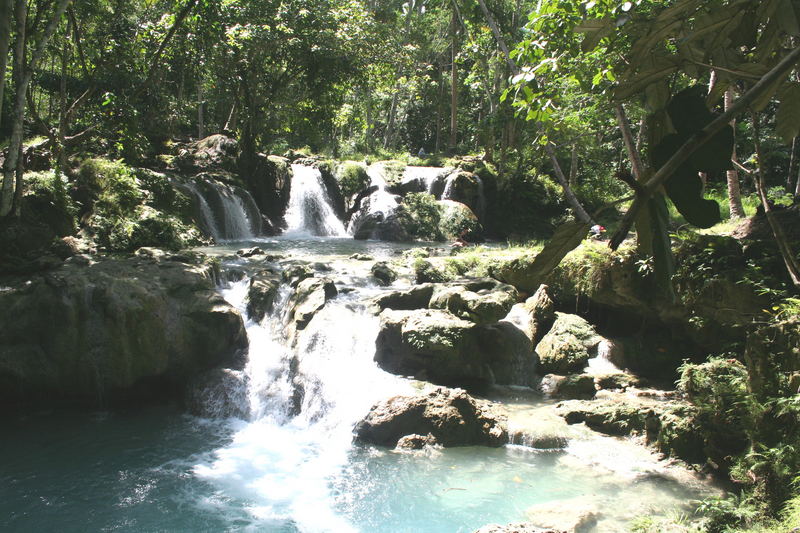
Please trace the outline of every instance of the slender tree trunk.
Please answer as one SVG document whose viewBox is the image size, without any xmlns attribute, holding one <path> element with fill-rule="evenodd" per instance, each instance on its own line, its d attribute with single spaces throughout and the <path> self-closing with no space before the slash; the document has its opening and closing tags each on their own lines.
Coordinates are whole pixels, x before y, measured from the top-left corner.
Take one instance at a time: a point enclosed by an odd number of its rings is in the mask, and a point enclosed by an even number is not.
<svg viewBox="0 0 800 533">
<path fill-rule="evenodd" d="M 729 200 L 729 205 L 730 217 L 733 219 L 744 218 L 745 214 L 741 198 L 740 184 L 737 170 L 735 168 L 726 172 L 726 176 Z M 727 111 L 732 105 L 734 95 L 732 88 L 728 88 L 725 93 L 724 98 L 724 109 Z M 734 163 L 737 159 L 735 141 L 735 136 L 732 157 Z M 731 125 L 735 132 L 735 120 L 731 120 Z"/>
<path fill-rule="evenodd" d="M 67 162 L 65 142 L 67 123 L 66 79 L 69 56 L 69 35 L 72 28 L 72 23 L 68 19 L 67 28 L 62 49 L 61 66 L 61 75 L 59 91 L 59 121 L 57 137 L 57 141 L 55 147 L 57 162 L 57 173 L 64 173 L 67 166 Z M 58 179 L 56 183 L 61 183 Z"/>
<path fill-rule="evenodd" d="M 789 192 L 793 192 L 795 168 L 797 167 L 798 150 L 798 146 L 797 137 L 792 138 L 792 143 L 790 151 L 790 157 L 789 166 L 786 179 L 786 190 Z"/>
<path fill-rule="evenodd" d="M 435 132 L 434 153 L 439 153 L 441 149 L 441 139 L 442 119 L 444 111 L 445 86 L 441 70 L 437 69 L 437 78 L 439 89 L 436 111 Z"/>
<path fill-rule="evenodd" d="M 615 108 L 615 113 L 617 117 L 618 123 L 628 155 L 631 165 L 634 177 L 638 182 L 642 177 L 644 172 L 644 168 L 638 151 L 631 132 L 630 125 L 622 104 L 618 104 Z"/>
<path fill-rule="evenodd" d="M 33 73 L 36 69 L 47 45 L 71 0 L 59 0 L 55 7 L 53 16 L 41 34 L 36 47 L 27 66 L 25 59 L 26 55 L 25 50 L 27 42 L 26 28 L 27 20 L 27 0 L 16 0 L 15 16 L 17 27 L 17 42 L 15 46 L 15 76 L 16 98 L 13 115 L 12 132 L 8 152 L 3 171 L 2 195 L 0 199 L 0 217 L 4 217 L 10 214 L 14 206 L 14 198 L 21 198 L 21 176 L 23 169 L 21 165 L 21 157 L 26 100 L 26 95 Z M 17 189 L 16 195 L 14 194 L 15 182 L 15 173 Z M 18 215 L 20 205 L 14 211 Z"/>
<path fill-rule="evenodd" d="M 396 83 L 394 90 L 390 107 L 386 130 L 384 134 L 383 148 L 387 150 L 391 139 L 393 135 L 393 131 L 395 122 L 399 88 Z"/>
<path fill-rule="evenodd" d="M 454 9 L 451 19 L 451 109 L 450 132 L 449 145 L 448 147 L 451 152 L 455 152 L 457 144 L 457 123 L 458 101 L 458 76 L 456 58 L 457 60 L 457 14 Z"/>
<path fill-rule="evenodd" d="M 494 19 L 483 0 L 478 0 L 481 9 L 493 33 L 498 45 L 502 51 L 505 59 L 514 75 L 516 75 L 519 70 L 515 62 L 511 59 L 509 50 L 501 33 Z"/>
<path fill-rule="evenodd" d="M 4 99 L 5 77 L 7 65 L 7 61 L 11 31 L 11 26 L 13 7 L 13 0 L 0 0 L 0 13 L 4 13 L 0 20 L 0 119 L 2 115 Z"/>
<path fill-rule="evenodd" d="M 570 186 L 574 186 L 577 180 L 578 166 L 578 150 L 577 143 L 573 143 L 571 151 L 570 169 L 568 182 Z"/>
<path fill-rule="evenodd" d="M 364 87 L 365 109 L 366 121 L 365 142 L 367 150 L 371 152 L 373 145 L 373 119 L 372 96 L 371 88 L 368 83 Z"/>
<path fill-rule="evenodd" d="M 645 118 L 642 118 L 639 123 L 638 131 L 635 145 L 638 153 L 641 153 L 642 148 L 647 132 L 647 123 Z"/>
<path fill-rule="evenodd" d="M 757 191 L 769 225 L 772 231 L 785 265 L 792 282 L 796 289 L 800 289 L 800 266 L 792 251 L 789 243 L 778 220 L 776 219 L 768 200 L 764 186 L 764 177 L 763 160 L 761 150 L 759 116 L 754 112 L 751 113 L 754 129 L 754 141 L 758 165 L 755 177 Z"/>
<path fill-rule="evenodd" d="M 198 105 L 198 140 L 205 138 L 205 118 L 204 113 L 205 109 L 205 104 L 203 90 L 203 83 L 201 78 L 198 83 L 197 89 Z"/>
<path fill-rule="evenodd" d="M 595 224 L 592 219 L 582 206 L 572 190 L 562 169 L 558 161 L 553 144 L 549 142 L 545 145 L 545 149 L 550 158 L 553 165 L 556 176 L 564 191 L 567 201 L 573 209 L 576 217 L 579 221 L 590 224 Z"/>
</svg>

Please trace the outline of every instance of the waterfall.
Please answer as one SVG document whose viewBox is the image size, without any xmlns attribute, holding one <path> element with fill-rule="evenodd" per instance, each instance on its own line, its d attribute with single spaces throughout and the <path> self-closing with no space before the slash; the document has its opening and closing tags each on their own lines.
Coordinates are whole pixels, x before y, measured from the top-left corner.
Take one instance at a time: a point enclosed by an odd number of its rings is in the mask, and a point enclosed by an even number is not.
<svg viewBox="0 0 800 533">
<path fill-rule="evenodd" d="M 408 382 L 380 370 L 373 360 L 379 320 L 352 296 L 341 296 L 329 301 L 293 339 L 286 338 L 287 314 L 292 290 L 283 285 L 272 311 L 259 323 L 249 319 L 245 323 L 250 345 L 247 363 L 241 372 L 239 386 L 247 390 L 245 395 L 232 393 L 230 397 L 247 397 L 249 415 L 246 420 L 233 421 L 236 431 L 230 444 L 215 452 L 214 456 L 194 467 L 194 474 L 231 492 L 240 493 L 243 486 L 248 498 L 266 502 L 264 507 L 255 507 L 251 512 L 261 519 L 298 525 L 300 531 L 356 531 L 334 507 L 335 500 L 329 481 L 346 464 L 352 448 L 352 428 L 375 402 L 390 395 L 412 392 Z M 246 298 L 249 280 L 245 279 L 222 291 L 224 297 L 246 315 Z"/>
<path fill-rule="evenodd" d="M 402 182 L 404 185 L 411 184 L 421 192 L 426 192 L 437 197 L 441 196 L 443 188 L 443 181 L 446 176 L 454 171 L 449 167 L 427 167 L 409 166 L 405 169 Z"/>
<path fill-rule="evenodd" d="M 202 226 L 217 241 L 251 239 L 261 233 L 261 214 L 254 200 L 248 191 L 239 187 L 225 184 L 218 181 L 203 177 L 197 177 L 195 181 L 179 184 L 180 187 L 195 196 L 199 206 Z"/>
<path fill-rule="evenodd" d="M 318 169 L 308 166 L 293 163 L 291 189 L 288 208 L 285 217 L 287 225 L 286 233 L 304 235 L 327 236 L 346 236 L 346 231 L 342 222 L 337 216 L 325 188 L 321 173 Z"/>
<path fill-rule="evenodd" d="M 374 226 L 387 220 L 394 212 L 399 204 L 398 197 L 390 192 L 385 178 L 386 168 L 382 163 L 374 163 L 367 168 L 367 173 L 371 180 L 370 187 L 376 187 L 375 192 L 363 199 L 359 210 L 351 219 L 347 228 L 348 233 L 359 238 L 357 234 L 362 225 L 366 223 L 371 227 L 369 234 L 374 232 Z"/>
<path fill-rule="evenodd" d="M 460 202 L 470 207 L 479 219 L 483 220 L 485 213 L 485 205 L 484 184 L 481 178 L 475 174 L 469 174 L 470 177 L 475 180 L 476 191 L 474 197 L 470 198 L 465 198 L 460 195 L 456 188 L 456 181 L 461 174 L 461 171 L 454 171 L 446 179 L 444 189 L 441 196 L 441 200 L 452 200 Z"/>
</svg>

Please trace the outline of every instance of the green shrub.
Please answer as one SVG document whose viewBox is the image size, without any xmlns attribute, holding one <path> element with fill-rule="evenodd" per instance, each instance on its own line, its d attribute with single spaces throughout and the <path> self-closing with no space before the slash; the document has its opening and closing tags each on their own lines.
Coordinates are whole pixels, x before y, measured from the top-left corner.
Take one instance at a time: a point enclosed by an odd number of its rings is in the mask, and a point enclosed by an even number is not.
<svg viewBox="0 0 800 533">
<path fill-rule="evenodd" d="M 440 241 L 445 239 L 441 229 L 441 224 L 442 212 L 434 196 L 427 193 L 410 193 L 403 199 L 402 208 L 405 225 L 408 232 L 413 238 L 431 241 Z"/>
<path fill-rule="evenodd" d="M 368 175 L 364 164 L 353 161 L 344 161 L 336 168 L 336 177 L 344 196 L 349 197 L 369 187 L 371 181 Z"/>
<path fill-rule="evenodd" d="M 65 189 L 65 176 L 57 176 L 53 170 L 42 172 L 26 172 L 23 181 L 25 189 L 24 194 L 25 207 L 23 209 L 23 216 L 31 222 L 42 223 L 48 227 L 58 236 L 65 236 L 73 234 L 76 228 L 76 218 L 78 210 L 76 205 Z"/>
<path fill-rule="evenodd" d="M 438 204 L 441 209 L 441 216 L 440 229 L 444 236 L 449 239 L 455 239 L 462 236 L 468 241 L 473 241 L 480 240 L 483 235 L 483 228 L 474 213 L 466 205 L 455 202 L 443 202 Z"/>
<path fill-rule="evenodd" d="M 126 216 L 132 214 L 133 210 L 144 200 L 144 195 L 140 189 L 134 172 L 120 160 L 113 161 L 105 159 L 95 158 L 84 161 L 81 165 L 78 172 L 78 185 L 86 189 L 94 201 L 95 213 L 108 216 Z"/>
</svg>

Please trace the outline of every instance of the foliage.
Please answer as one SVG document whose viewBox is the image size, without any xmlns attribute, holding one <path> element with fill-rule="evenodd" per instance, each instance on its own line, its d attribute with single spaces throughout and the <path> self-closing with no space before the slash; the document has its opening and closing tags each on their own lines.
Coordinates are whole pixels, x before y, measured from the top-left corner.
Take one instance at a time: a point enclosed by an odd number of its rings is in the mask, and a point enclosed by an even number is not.
<svg viewBox="0 0 800 533">
<path fill-rule="evenodd" d="M 442 211 L 433 195 L 425 193 L 410 193 L 403 198 L 402 209 L 408 220 L 405 225 L 410 236 L 417 239 L 429 241 L 440 241 L 445 239 L 442 229 Z"/>
<path fill-rule="evenodd" d="M 367 188 L 370 183 L 370 179 L 363 164 L 355 161 L 344 161 L 337 166 L 335 174 L 340 187 L 345 197 L 349 197 Z"/>
</svg>

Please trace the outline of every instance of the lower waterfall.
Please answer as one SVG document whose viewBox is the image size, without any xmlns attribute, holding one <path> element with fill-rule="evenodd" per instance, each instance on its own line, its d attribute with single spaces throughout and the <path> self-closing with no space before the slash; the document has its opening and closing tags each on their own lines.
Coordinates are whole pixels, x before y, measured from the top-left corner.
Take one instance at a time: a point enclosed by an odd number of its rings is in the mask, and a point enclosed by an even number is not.
<svg viewBox="0 0 800 533">
<path fill-rule="evenodd" d="M 320 236 L 343 236 L 347 234 L 342 222 L 336 215 L 326 191 L 320 170 L 307 165 L 293 164 L 290 197 L 287 211 L 285 217 L 287 228 L 285 233 L 290 234 Z"/>
</svg>

